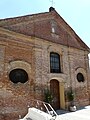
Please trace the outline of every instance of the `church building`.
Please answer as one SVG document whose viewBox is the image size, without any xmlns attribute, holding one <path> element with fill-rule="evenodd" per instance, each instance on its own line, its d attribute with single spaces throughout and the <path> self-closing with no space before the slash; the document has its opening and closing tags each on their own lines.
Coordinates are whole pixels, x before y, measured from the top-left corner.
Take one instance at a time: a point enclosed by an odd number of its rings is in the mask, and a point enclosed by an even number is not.
<svg viewBox="0 0 90 120">
<path fill-rule="evenodd" d="M 45 91 L 49 91 L 52 97 L 52 105 L 55 110 L 61 109 L 65 109 L 67 110 L 70 103 L 68 99 L 68 91 L 72 91 L 74 95 L 74 103 L 77 107 L 85 106 L 90 104 L 90 89 L 89 66 L 89 60 L 88 55 L 90 51 L 89 47 L 85 44 L 75 32 L 65 21 L 57 12 L 53 7 L 50 7 L 48 12 L 41 13 L 23 16 L 16 17 L 12 18 L 0 19 L 0 120 L 17 120 L 19 115 L 23 116 L 27 113 L 28 107 L 30 104 L 32 99 L 37 100 L 45 101 Z"/>
</svg>

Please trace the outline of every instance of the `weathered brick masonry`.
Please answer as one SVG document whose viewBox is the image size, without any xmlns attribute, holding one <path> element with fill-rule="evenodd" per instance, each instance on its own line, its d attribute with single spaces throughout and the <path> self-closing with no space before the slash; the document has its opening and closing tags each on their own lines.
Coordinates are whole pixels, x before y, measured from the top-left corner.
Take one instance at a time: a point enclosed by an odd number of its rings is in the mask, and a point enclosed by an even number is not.
<svg viewBox="0 0 90 120">
<path fill-rule="evenodd" d="M 51 83 L 52 81 L 57 82 L 58 80 L 59 92 L 58 90 L 59 96 L 60 108 L 67 109 L 68 107 L 69 102 L 67 99 L 67 89 L 68 91 L 71 87 L 75 95 L 74 101 L 77 107 L 88 105 L 90 102 L 90 89 L 89 68 L 89 64 L 88 55 L 90 50 L 89 49 L 73 30 L 58 14 L 54 9 L 50 9 L 50 11 L 45 13 L 41 13 L 32 15 L 25 16 L 0 20 L 0 120 L 17 120 L 19 115 L 23 116 L 27 113 L 28 107 L 31 103 L 31 99 L 35 99 L 44 100 L 44 90 L 48 88 L 49 90 L 51 87 Z M 25 70 L 28 76 L 28 80 L 24 83 L 19 82 L 17 83 L 13 83 L 10 79 L 10 72 L 15 69 Z M 58 53 L 60 56 L 60 60 L 61 72 L 59 73 L 51 73 L 50 70 L 50 54 L 51 52 Z M 79 72 L 81 76 L 80 80 L 83 80 L 78 82 L 77 78 Z M 58 98 L 54 98 L 54 104 L 56 99 Z M 18 77 L 18 72 L 17 75 Z M 13 79 L 15 78 L 14 76 Z M 57 105 L 57 100 L 56 103 Z"/>
</svg>

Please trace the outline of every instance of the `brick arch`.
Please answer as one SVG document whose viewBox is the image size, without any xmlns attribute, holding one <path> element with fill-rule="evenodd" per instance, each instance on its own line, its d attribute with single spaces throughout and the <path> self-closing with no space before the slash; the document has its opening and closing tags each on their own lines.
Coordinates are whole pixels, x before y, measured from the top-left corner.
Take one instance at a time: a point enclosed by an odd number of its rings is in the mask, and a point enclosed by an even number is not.
<svg viewBox="0 0 90 120">
<path fill-rule="evenodd" d="M 31 65 L 28 63 L 27 62 L 18 60 L 19 61 L 11 61 L 8 66 L 8 72 L 9 74 L 11 70 L 19 68 L 25 70 L 28 74 L 28 76 L 30 76 L 31 70 Z"/>
<path fill-rule="evenodd" d="M 64 79 L 60 77 L 50 76 L 49 81 L 49 82 L 54 79 L 61 83 L 63 83 L 61 82 L 65 83 L 65 79 Z"/>
</svg>

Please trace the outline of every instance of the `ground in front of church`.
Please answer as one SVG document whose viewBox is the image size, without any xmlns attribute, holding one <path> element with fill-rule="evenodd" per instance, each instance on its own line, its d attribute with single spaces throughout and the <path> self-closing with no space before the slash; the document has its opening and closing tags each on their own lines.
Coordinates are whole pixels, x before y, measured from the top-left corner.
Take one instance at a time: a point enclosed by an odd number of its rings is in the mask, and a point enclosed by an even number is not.
<svg viewBox="0 0 90 120">
<path fill-rule="evenodd" d="M 58 120 L 90 120 L 90 106 L 86 106 L 86 107 L 81 108 L 74 112 L 70 112 L 62 110 L 58 110 L 57 112 L 59 116 L 57 119 Z"/>
</svg>

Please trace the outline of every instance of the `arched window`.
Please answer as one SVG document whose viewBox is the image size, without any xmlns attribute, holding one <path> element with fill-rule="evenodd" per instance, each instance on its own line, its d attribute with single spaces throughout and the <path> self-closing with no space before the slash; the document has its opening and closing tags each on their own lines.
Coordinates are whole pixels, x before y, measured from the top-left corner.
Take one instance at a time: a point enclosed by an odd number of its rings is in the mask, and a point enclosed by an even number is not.
<svg viewBox="0 0 90 120">
<path fill-rule="evenodd" d="M 56 53 L 52 52 L 50 54 L 50 72 L 53 73 L 60 73 L 61 72 L 60 61 L 60 55 Z"/>
</svg>

